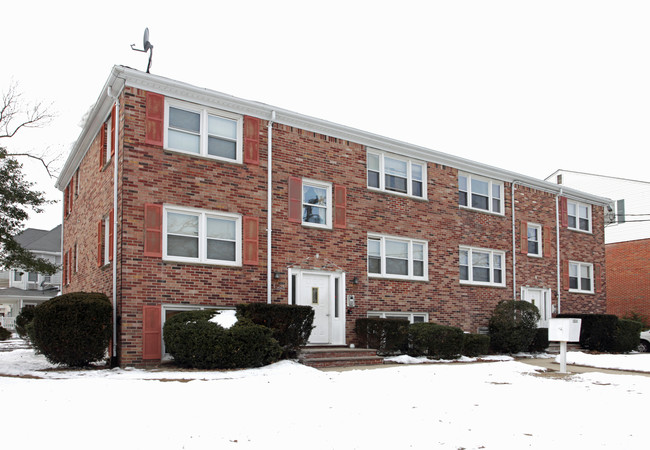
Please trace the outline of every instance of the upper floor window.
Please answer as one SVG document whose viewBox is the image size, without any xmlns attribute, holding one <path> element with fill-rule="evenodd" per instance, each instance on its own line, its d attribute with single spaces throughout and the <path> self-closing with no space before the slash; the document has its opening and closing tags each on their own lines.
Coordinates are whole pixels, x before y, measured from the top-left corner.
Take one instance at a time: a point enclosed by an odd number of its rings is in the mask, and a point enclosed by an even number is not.
<svg viewBox="0 0 650 450">
<path fill-rule="evenodd" d="M 542 256 L 542 227 L 537 224 L 527 223 L 527 232 L 528 254 L 530 256 Z"/>
<path fill-rule="evenodd" d="M 501 251 L 468 247 L 460 247 L 459 259 L 460 273 L 460 283 L 499 286 L 505 286 L 505 276 L 504 271 L 505 253 Z"/>
<path fill-rule="evenodd" d="M 410 159 L 397 157 L 374 151 L 368 151 L 367 156 L 367 184 L 369 188 L 379 189 L 385 191 L 421 198 L 426 198 L 426 163 L 414 161 Z"/>
<path fill-rule="evenodd" d="M 332 185 L 328 183 L 304 179 L 302 181 L 302 225 L 330 228 L 332 227 Z"/>
<path fill-rule="evenodd" d="M 379 277 L 413 279 L 425 280 L 428 278 L 427 265 L 427 242 L 417 240 L 377 235 L 368 235 L 368 273 L 370 277 Z"/>
<path fill-rule="evenodd" d="M 243 122 L 242 117 L 231 113 L 211 109 L 188 103 L 166 99 L 167 114 L 165 114 L 165 148 L 222 160 L 237 162 L 242 162 L 242 136 Z"/>
<path fill-rule="evenodd" d="M 571 291 L 580 292 L 593 293 L 593 266 L 592 264 L 577 262 L 569 262 L 569 288 Z"/>
<path fill-rule="evenodd" d="M 504 187 L 503 183 L 474 175 L 459 173 L 459 204 L 464 207 L 481 210 L 497 214 L 504 214 L 503 203 L 503 197 Z"/>
<path fill-rule="evenodd" d="M 169 260 L 239 266 L 241 262 L 241 249 L 242 245 L 241 228 L 241 216 L 237 214 L 222 213 L 168 206 L 164 206 L 163 219 L 163 259 Z"/>
<path fill-rule="evenodd" d="M 591 207 L 590 205 L 568 200 L 567 203 L 568 227 L 574 229 L 589 232 L 591 232 Z"/>
</svg>

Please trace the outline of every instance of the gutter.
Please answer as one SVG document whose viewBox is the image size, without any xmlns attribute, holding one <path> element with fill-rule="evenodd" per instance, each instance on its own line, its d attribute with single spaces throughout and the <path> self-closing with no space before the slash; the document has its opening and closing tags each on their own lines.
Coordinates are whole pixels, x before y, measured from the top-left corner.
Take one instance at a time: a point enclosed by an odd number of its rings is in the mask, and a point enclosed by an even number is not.
<svg viewBox="0 0 650 450">
<path fill-rule="evenodd" d="M 562 196 L 563 188 L 560 188 L 559 193 L 555 195 L 556 211 L 556 262 L 557 284 L 557 306 L 558 304 L 557 314 L 561 314 L 561 269 L 560 246 L 560 228 L 559 205 L 559 197 Z"/>
<path fill-rule="evenodd" d="M 267 302 L 268 304 L 272 303 L 272 231 L 272 190 L 273 186 L 272 181 L 272 129 L 276 116 L 275 111 L 272 111 L 270 120 L 268 122 L 268 134 L 267 139 L 268 151 L 267 184 Z"/>
<path fill-rule="evenodd" d="M 108 97 L 114 99 L 116 108 L 115 121 L 115 134 L 111 143 L 115 148 L 113 160 L 113 240 L 111 244 L 113 248 L 112 281 L 112 304 L 113 308 L 112 319 L 112 348 L 111 367 L 116 367 L 118 359 L 117 356 L 117 266 L 118 256 L 117 252 L 118 194 L 118 175 L 119 143 L 120 113 L 120 108 L 119 95 L 113 97 L 111 86 L 108 86 L 106 93 Z"/>
<path fill-rule="evenodd" d="M 513 268 L 512 266 L 513 288 L 513 300 L 517 300 L 517 293 L 516 270 L 516 238 L 515 203 L 515 185 L 522 183 L 518 180 L 514 180 L 511 185 L 511 190 L 512 230 L 512 260 Z"/>
</svg>

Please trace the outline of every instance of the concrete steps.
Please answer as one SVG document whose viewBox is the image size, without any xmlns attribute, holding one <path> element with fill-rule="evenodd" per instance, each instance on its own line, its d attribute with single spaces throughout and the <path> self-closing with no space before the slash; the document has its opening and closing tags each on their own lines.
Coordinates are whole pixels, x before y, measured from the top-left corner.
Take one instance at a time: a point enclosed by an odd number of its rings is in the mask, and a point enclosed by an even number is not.
<svg viewBox="0 0 650 450">
<path fill-rule="evenodd" d="M 375 349 L 353 349 L 343 346 L 307 346 L 301 348 L 299 355 L 299 361 L 305 365 L 316 368 L 357 366 L 374 365 L 383 364 L 383 358 L 378 356 Z"/>
</svg>

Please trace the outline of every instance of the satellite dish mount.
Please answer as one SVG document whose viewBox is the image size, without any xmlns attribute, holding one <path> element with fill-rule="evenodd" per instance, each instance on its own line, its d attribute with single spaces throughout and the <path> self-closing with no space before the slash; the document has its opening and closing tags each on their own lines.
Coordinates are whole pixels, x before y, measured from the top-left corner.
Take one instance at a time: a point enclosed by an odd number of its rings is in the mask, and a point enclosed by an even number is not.
<svg viewBox="0 0 650 450">
<path fill-rule="evenodd" d="M 145 53 L 149 51 L 149 58 L 146 73 L 150 73 L 150 69 L 152 61 L 153 47 L 149 40 L 149 29 L 145 28 L 143 39 L 143 50 L 135 48 L 135 44 L 131 44 L 131 48 L 132 50 Z"/>
</svg>

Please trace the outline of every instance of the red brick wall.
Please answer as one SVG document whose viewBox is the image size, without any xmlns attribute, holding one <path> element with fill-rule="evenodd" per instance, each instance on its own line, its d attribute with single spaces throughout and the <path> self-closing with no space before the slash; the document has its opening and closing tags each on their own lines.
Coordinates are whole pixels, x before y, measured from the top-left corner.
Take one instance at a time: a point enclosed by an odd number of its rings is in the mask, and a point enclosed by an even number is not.
<svg viewBox="0 0 650 450">
<path fill-rule="evenodd" d="M 368 190 L 366 186 L 366 148 L 362 145 L 275 123 L 273 134 L 273 271 L 283 273 L 279 279 L 272 279 L 272 301 L 287 303 L 288 286 L 287 267 L 336 267 L 346 272 L 346 294 L 355 294 L 357 306 L 347 312 L 347 343 L 354 342 L 354 321 L 371 310 L 386 311 L 427 312 L 431 321 L 456 326 L 471 332 L 486 324 L 496 303 L 513 297 L 511 185 L 505 184 L 505 216 L 495 215 L 458 208 L 458 170 L 432 163 L 427 164 L 428 200 L 420 200 Z M 118 239 L 118 313 L 121 317 L 119 361 L 123 365 L 142 364 L 142 314 L 144 305 L 177 304 L 228 306 L 243 302 L 266 302 L 266 201 L 267 121 L 260 122 L 260 165 L 234 164 L 167 151 L 144 143 L 145 91 L 127 87 L 122 97 L 121 167 L 118 227 L 114 234 Z M 259 217 L 259 265 L 236 267 L 164 262 L 159 258 L 143 256 L 143 216 L 145 203 L 163 203 Z M 97 268 L 97 221 L 112 208 L 112 168 L 98 171 L 99 142 L 94 142 L 81 165 L 82 190 L 65 225 L 65 245 L 76 240 L 81 244 L 82 268 L 65 290 L 96 290 L 111 293 L 111 265 Z M 329 230 L 310 228 L 288 221 L 288 176 L 315 179 L 347 187 L 347 228 Z M 367 232 L 427 240 L 429 281 L 386 280 L 367 277 Z M 517 185 L 516 190 L 516 217 L 552 227 L 552 255 L 540 259 L 517 253 L 517 297 L 521 286 L 547 288 L 553 291 L 553 304 L 557 305 L 555 229 L 555 196 Z M 506 287 L 478 287 L 459 284 L 459 244 L 505 251 Z M 590 234 L 561 229 L 562 258 L 604 264 L 602 208 L 593 207 L 594 233 Z M 604 294 L 579 295 L 561 291 L 562 312 L 604 312 Z M 358 284 L 350 282 L 356 276 Z"/>
<path fill-rule="evenodd" d="M 650 321 L 650 239 L 639 240 L 610 244 L 606 244 L 607 273 L 608 279 L 607 302 L 607 312 L 622 317 L 633 313 L 640 314 Z"/>
</svg>

